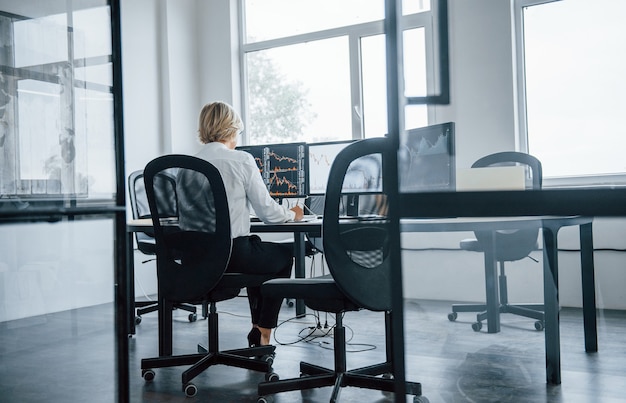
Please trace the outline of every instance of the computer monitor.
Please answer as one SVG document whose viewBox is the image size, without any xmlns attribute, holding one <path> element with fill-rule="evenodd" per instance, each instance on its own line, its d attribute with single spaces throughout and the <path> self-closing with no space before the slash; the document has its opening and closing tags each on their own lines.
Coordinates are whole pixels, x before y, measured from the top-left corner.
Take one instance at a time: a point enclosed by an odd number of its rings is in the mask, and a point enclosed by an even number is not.
<svg viewBox="0 0 626 403">
<path fill-rule="evenodd" d="M 373 214 L 375 201 L 371 199 L 372 203 L 359 203 L 359 195 L 375 195 L 383 192 L 382 179 L 382 155 L 378 153 L 359 158 L 352 162 L 346 171 L 342 191 L 346 195 L 343 203 L 340 207 L 345 215 L 356 216 L 362 211 L 368 214 Z M 323 198 L 325 194 L 331 166 L 337 156 L 345 147 L 354 142 L 354 140 L 329 142 L 313 143 L 308 144 L 309 158 L 309 164 L 310 206 L 313 211 L 319 214 L 323 209 Z M 371 204 L 370 208 L 366 208 Z"/>
<path fill-rule="evenodd" d="M 302 142 L 298 143 L 270 144 L 245 146 L 237 147 L 238 150 L 246 151 L 252 155 L 259 168 L 259 171 L 266 185 L 271 196 L 277 198 L 302 198 L 308 196 L 308 183 L 307 176 L 308 156 L 306 143 Z"/>
<path fill-rule="evenodd" d="M 309 177 L 309 189 L 310 195 L 324 195 L 326 192 L 326 188 L 331 166 L 339 152 L 355 140 L 349 140 L 347 141 L 340 141 L 313 143 L 308 143 L 308 155 L 309 167 L 308 171 Z"/>
<path fill-rule="evenodd" d="M 398 156 L 398 169 L 401 193 L 423 192 L 454 191 L 456 178 L 455 168 L 454 129 L 454 122 L 449 122 L 415 129 L 408 130 L 400 137 L 400 148 Z"/>
</svg>

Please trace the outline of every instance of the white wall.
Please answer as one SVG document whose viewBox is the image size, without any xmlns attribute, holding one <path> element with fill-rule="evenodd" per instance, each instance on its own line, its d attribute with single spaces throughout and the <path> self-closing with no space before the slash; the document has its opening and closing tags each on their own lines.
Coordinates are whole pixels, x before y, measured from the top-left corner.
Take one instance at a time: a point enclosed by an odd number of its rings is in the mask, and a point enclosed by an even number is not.
<svg viewBox="0 0 626 403">
<path fill-rule="evenodd" d="M 467 168 L 477 159 L 485 155 L 498 151 L 515 149 L 515 132 L 511 32 L 510 5 L 508 1 L 496 0 L 476 0 L 468 1 L 450 0 L 449 5 L 450 70 L 451 74 L 451 106 L 437 107 L 436 118 L 438 122 L 455 121 L 457 168 Z"/>
<path fill-rule="evenodd" d="M 239 108 L 240 91 L 238 77 L 236 10 L 237 0 L 122 0 L 122 20 L 127 172 L 142 167 L 152 158 L 165 152 L 194 152 L 197 114 L 203 103 L 218 100 L 228 101 Z M 510 4 L 502 0 L 450 0 L 451 82 L 451 105 L 435 108 L 437 122 L 456 121 L 457 167 L 467 167 L 480 156 L 496 151 L 515 149 L 515 122 Z M 484 300 L 483 267 L 481 254 L 461 251 L 428 251 L 418 252 L 406 250 L 403 254 L 405 265 L 405 296 L 413 298 L 477 301 Z M 626 299 L 622 285 L 626 283 L 625 253 L 596 252 L 598 305 L 602 307 L 626 309 Z M 527 259 L 508 265 L 511 301 L 539 302 L 542 297 L 541 265 Z M 560 255 L 560 297 L 563 306 L 580 306 L 580 266 L 577 254 L 563 251 Z M 594 240 L 596 247 L 622 247 L 621 239 L 626 239 L 624 220 L 599 219 L 594 225 Z M 403 248 L 426 248 L 436 246 L 458 248 L 459 241 L 472 233 L 403 235 Z M 143 288 L 149 290 L 156 285 L 151 267 L 138 263 Z M 559 239 L 562 247 L 578 247 L 578 237 L 575 229 L 564 229 Z M 541 252 L 532 255 L 541 261 Z"/>
</svg>

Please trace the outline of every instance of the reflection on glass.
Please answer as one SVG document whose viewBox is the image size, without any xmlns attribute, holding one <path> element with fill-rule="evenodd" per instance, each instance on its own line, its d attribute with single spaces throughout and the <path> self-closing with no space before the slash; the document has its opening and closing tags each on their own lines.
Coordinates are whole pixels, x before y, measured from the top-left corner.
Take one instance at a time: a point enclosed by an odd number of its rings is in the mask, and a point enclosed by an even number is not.
<svg viewBox="0 0 626 403">
<path fill-rule="evenodd" d="M 80 1 L 47 3 L 42 9 L 42 3 L 30 1 L 0 5 L 0 131 L 0 198 L 35 198 L 88 198 L 111 199 L 115 192 L 114 146 L 110 14 L 106 1 L 90 1 L 87 8 Z"/>
</svg>

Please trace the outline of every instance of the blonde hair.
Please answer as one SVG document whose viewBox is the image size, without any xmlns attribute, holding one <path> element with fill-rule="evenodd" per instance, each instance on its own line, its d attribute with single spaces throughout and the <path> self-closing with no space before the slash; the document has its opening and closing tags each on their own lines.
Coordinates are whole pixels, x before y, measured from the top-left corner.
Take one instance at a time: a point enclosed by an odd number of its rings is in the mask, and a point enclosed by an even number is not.
<svg viewBox="0 0 626 403">
<path fill-rule="evenodd" d="M 212 142 L 219 142 L 228 141 L 235 137 L 243 130 L 244 126 L 243 122 L 239 116 L 229 104 L 219 101 L 204 105 L 200 113 L 198 135 L 200 141 L 204 144 Z"/>
</svg>

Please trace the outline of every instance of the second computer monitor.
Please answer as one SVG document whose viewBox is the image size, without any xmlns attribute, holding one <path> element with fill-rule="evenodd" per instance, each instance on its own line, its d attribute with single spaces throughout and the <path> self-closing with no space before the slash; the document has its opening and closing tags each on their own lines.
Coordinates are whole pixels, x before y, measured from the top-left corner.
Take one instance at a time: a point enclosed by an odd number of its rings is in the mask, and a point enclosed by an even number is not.
<svg viewBox="0 0 626 403">
<path fill-rule="evenodd" d="M 354 142 L 354 140 L 343 141 L 312 143 L 308 144 L 309 166 L 308 172 L 309 178 L 310 195 L 325 195 L 331 166 L 337 156 L 345 147 Z M 379 153 L 364 156 L 352 162 L 348 168 L 345 176 L 342 191 L 345 193 L 378 193 L 382 192 L 382 157 Z"/>
<path fill-rule="evenodd" d="M 271 144 L 246 146 L 237 147 L 237 149 L 248 152 L 253 156 L 258 168 L 271 196 L 276 198 L 305 197 L 308 195 L 307 168 L 307 147 L 305 142 L 300 143 Z"/>
<path fill-rule="evenodd" d="M 311 195 L 324 195 L 326 192 L 326 188 L 331 166 L 340 151 L 353 142 L 353 140 L 341 141 L 313 143 L 308 143 L 308 155 L 309 167 L 308 171 L 309 177 L 309 187 Z"/>
<path fill-rule="evenodd" d="M 401 136 L 398 157 L 398 169 L 401 192 L 427 192 L 454 191 L 456 182 L 455 165 L 454 132 L 454 123 L 451 122 L 408 130 Z"/>
</svg>

